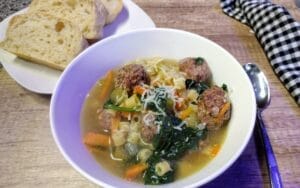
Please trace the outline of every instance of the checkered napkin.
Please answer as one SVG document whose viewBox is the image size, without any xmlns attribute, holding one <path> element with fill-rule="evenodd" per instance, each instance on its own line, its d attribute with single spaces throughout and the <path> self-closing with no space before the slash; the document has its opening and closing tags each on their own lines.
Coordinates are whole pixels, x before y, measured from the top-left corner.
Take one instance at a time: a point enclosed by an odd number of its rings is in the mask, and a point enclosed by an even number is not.
<svg viewBox="0 0 300 188">
<path fill-rule="evenodd" d="M 298 104 L 300 106 L 300 24 L 294 20 L 287 10 L 284 7 L 274 4 L 267 0 L 221 0 L 221 6 L 225 14 L 230 16 L 251 27 L 263 48 L 275 72 Z"/>
</svg>

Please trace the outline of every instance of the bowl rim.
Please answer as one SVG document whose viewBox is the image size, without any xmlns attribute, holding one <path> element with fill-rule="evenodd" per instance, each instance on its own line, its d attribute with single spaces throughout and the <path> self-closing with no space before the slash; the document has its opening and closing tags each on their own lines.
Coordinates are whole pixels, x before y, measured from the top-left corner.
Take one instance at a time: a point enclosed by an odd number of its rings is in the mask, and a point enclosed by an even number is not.
<svg viewBox="0 0 300 188">
<path fill-rule="evenodd" d="M 60 152 L 68 163 L 82 175 L 86 178 L 90 180 L 97 185 L 108 187 L 113 187 L 113 186 L 93 177 L 86 172 L 78 166 L 64 150 L 60 142 L 56 133 L 56 126 L 54 125 L 55 119 L 54 111 L 60 87 L 61 83 L 64 79 L 65 76 L 73 66 L 76 66 L 76 64 L 80 59 L 99 45 L 103 45 L 119 38 L 125 37 L 131 35 L 150 32 L 170 32 L 175 33 L 192 36 L 192 37 L 201 38 L 201 40 L 204 40 L 217 47 L 236 61 L 242 68 L 242 66 L 233 55 L 224 48 L 215 42 L 198 34 L 183 30 L 176 29 L 170 28 L 147 28 L 143 29 L 140 29 L 120 34 L 114 35 L 99 41 L 94 44 L 86 49 L 73 59 L 63 72 L 55 86 L 54 91 L 51 98 L 50 105 L 49 115 L 50 119 L 51 132 L 55 142 Z M 254 130 L 257 110 L 255 96 L 253 88 L 251 86 L 251 94 L 249 94 L 251 99 L 255 104 L 251 112 L 252 115 L 250 125 L 252 125 L 251 129 L 247 133 L 243 142 L 239 148 L 223 166 L 205 178 L 194 183 L 184 187 L 194 187 L 204 185 L 213 180 L 219 176 L 227 170 L 240 156 L 245 149 L 248 144 Z M 248 84 L 252 86 L 251 81 L 244 71 Z M 169 185 L 173 183 L 171 183 L 162 185 Z"/>
</svg>

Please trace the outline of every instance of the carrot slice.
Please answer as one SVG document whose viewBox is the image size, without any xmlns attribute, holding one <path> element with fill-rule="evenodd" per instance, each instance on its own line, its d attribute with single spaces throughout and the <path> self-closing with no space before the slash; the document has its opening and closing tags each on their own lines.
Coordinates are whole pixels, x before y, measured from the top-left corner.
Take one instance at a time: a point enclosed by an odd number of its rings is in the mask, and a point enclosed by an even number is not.
<svg viewBox="0 0 300 188">
<path fill-rule="evenodd" d="M 221 109 L 218 115 L 219 117 L 223 117 L 228 110 L 229 110 L 230 106 L 230 102 L 228 102 L 224 104 Z"/>
<path fill-rule="evenodd" d="M 184 109 L 185 105 L 184 101 L 178 102 L 180 101 L 176 101 L 175 106 L 176 110 L 180 110 Z"/>
<path fill-rule="evenodd" d="M 132 115 L 132 113 L 130 112 L 120 112 L 121 116 L 122 117 L 128 120 L 130 120 L 130 118 Z"/>
<path fill-rule="evenodd" d="M 219 153 L 220 149 L 221 148 L 219 144 L 214 144 L 212 147 L 210 154 L 213 158 L 214 157 Z"/>
<path fill-rule="evenodd" d="M 137 86 L 134 86 L 133 91 L 133 93 L 141 95 L 147 90 L 145 88 L 139 85 L 135 85 Z"/>
<path fill-rule="evenodd" d="M 86 134 L 85 133 L 83 140 L 84 143 L 90 146 L 97 146 L 108 147 L 109 145 L 109 136 L 103 134 L 90 132 Z"/>
<path fill-rule="evenodd" d="M 175 105 L 176 110 L 184 110 L 186 108 L 185 101 L 183 100 L 177 100 L 175 104 Z M 176 90 L 175 95 L 177 98 L 181 98 L 182 99 L 180 96 L 179 92 L 177 91 Z"/>
<path fill-rule="evenodd" d="M 103 83 L 100 94 L 99 95 L 99 100 L 104 102 L 105 102 L 109 95 L 114 85 L 113 83 L 114 81 L 114 76 L 113 71 L 108 71 L 106 75 L 104 81 L 103 79 Z"/>
<path fill-rule="evenodd" d="M 229 110 L 231 105 L 230 102 L 228 102 L 224 104 L 221 109 L 219 113 L 216 118 L 217 125 L 218 124 L 220 124 L 222 119 L 227 111 Z"/>
<path fill-rule="evenodd" d="M 125 179 L 130 181 L 134 179 L 139 175 L 143 173 L 148 167 L 149 166 L 145 163 L 138 163 L 140 164 L 136 164 L 128 168 L 125 172 Z"/>
<path fill-rule="evenodd" d="M 117 112 L 116 116 L 113 117 L 111 121 L 111 131 L 112 133 L 116 131 L 119 127 L 120 121 L 120 116 Z"/>
</svg>

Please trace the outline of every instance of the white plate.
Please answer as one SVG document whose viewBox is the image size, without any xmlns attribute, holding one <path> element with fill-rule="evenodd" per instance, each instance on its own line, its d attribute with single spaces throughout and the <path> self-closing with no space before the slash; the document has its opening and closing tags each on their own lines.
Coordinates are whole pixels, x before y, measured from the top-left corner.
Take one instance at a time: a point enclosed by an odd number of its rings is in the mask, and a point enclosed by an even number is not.
<svg viewBox="0 0 300 188">
<path fill-rule="evenodd" d="M 25 88 L 29 90 L 37 93 L 46 94 L 52 94 L 56 84 L 62 72 L 40 65 L 29 62 L 16 57 L 15 55 L 0 49 L 0 61 L 10 76 L 18 83 Z M 118 34 L 133 30 L 144 28 L 154 28 L 155 26 L 154 22 L 151 19 L 145 12 L 134 3 L 130 0 L 123 0 L 124 6 L 122 11 L 115 21 L 111 24 L 104 27 L 104 38 L 116 34 Z M 4 39 L 7 27 L 10 19 L 15 15 L 24 13 L 28 9 L 24 9 L 6 18 L 0 24 L 0 41 Z"/>
</svg>

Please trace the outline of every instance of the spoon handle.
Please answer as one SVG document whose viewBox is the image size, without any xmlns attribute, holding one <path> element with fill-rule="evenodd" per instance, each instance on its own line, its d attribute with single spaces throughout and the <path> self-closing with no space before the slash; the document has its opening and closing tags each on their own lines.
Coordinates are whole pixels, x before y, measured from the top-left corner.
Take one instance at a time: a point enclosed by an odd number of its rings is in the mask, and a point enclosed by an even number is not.
<svg viewBox="0 0 300 188">
<path fill-rule="evenodd" d="M 267 162 L 270 180 L 271 184 L 273 188 L 281 188 L 283 187 L 279 171 L 275 156 L 274 152 L 273 151 L 272 146 L 270 142 L 269 137 L 266 130 L 260 111 L 258 111 L 257 116 L 257 123 L 259 127 L 259 131 L 262 138 L 263 143 L 265 151 L 266 158 Z"/>
</svg>

